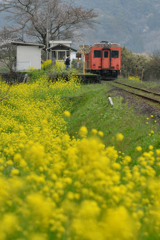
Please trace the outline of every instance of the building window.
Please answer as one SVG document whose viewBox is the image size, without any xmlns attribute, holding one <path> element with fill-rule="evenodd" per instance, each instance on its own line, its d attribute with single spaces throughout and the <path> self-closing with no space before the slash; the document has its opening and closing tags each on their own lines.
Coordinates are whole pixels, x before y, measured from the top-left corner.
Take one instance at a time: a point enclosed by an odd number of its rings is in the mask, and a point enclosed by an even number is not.
<svg viewBox="0 0 160 240">
<path fill-rule="evenodd" d="M 94 58 L 101 58 L 101 51 L 99 50 L 94 50 Z"/>
<path fill-rule="evenodd" d="M 65 58 L 65 51 L 58 51 L 58 60 L 64 60 Z"/>
<path fill-rule="evenodd" d="M 112 58 L 118 58 L 119 56 L 119 51 L 112 51 L 112 55 L 111 53 Z"/>
<path fill-rule="evenodd" d="M 104 58 L 108 58 L 108 51 L 104 51 Z"/>
</svg>

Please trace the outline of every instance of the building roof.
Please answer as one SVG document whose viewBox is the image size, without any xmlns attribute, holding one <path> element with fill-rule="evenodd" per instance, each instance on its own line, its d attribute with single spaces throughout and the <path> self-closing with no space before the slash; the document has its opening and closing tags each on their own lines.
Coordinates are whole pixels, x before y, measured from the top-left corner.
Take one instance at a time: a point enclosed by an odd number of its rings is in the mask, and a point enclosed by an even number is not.
<svg viewBox="0 0 160 240">
<path fill-rule="evenodd" d="M 55 50 L 65 50 L 70 51 L 71 50 L 75 52 L 77 52 L 77 50 L 71 47 L 67 46 L 63 44 L 58 44 L 49 48 L 47 48 L 47 51 L 53 50 L 57 51 Z"/>
<path fill-rule="evenodd" d="M 91 46 L 92 47 L 121 47 L 120 44 L 114 43 L 96 43 Z"/>
<path fill-rule="evenodd" d="M 15 45 L 19 46 L 17 45 L 26 46 L 39 46 L 39 48 L 41 48 L 45 47 L 45 45 L 37 43 L 24 42 L 12 41 L 11 44 Z"/>
<path fill-rule="evenodd" d="M 72 41 L 62 40 L 50 40 L 49 43 L 62 44 L 66 44 L 64 43 L 68 44 L 72 44 Z"/>
</svg>

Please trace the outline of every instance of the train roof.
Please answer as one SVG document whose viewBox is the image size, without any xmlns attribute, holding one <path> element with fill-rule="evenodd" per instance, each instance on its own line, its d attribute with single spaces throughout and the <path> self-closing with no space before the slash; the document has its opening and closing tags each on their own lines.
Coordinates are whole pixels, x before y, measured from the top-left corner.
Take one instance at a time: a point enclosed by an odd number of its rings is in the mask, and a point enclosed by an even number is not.
<svg viewBox="0 0 160 240">
<path fill-rule="evenodd" d="M 91 46 L 92 47 L 121 47 L 120 44 L 116 43 L 96 43 Z"/>
</svg>

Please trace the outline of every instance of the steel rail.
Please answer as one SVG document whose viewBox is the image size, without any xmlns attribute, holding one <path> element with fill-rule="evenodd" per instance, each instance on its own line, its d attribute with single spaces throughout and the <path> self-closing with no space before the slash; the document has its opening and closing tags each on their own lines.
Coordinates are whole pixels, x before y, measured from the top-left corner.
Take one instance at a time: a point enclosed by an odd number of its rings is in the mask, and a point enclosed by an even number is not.
<svg viewBox="0 0 160 240">
<path fill-rule="evenodd" d="M 123 83 L 115 81 L 114 82 L 122 85 L 127 86 L 134 89 L 142 91 L 155 95 L 160 96 L 160 93 L 152 92 L 148 90 L 141 88 L 136 87 Z"/>
<path fill-rule="evenodd" d="M 146 99 L 151 101 L 160 103 L 160 100 L 146 96 L 142 95 L 138 93 L 133 92 L 123 88 L 124 87 L 117 86 L 117 84 L 121 85 L 125 85 L 117 82 L 111 82 L 113 83 L 109 82 L 107 83 L 114 87 L 116 87 L 125 91 L 132 94 Z M 137 88 L 134 89 L 138 90 L 137 89 L 140 91 L 144 91 L 142 90 Z M 129 85 L 127 87 L 133 88 Z M 153 94 L 152 92 L 148 92 L 148 93 Z"/>
</svg>

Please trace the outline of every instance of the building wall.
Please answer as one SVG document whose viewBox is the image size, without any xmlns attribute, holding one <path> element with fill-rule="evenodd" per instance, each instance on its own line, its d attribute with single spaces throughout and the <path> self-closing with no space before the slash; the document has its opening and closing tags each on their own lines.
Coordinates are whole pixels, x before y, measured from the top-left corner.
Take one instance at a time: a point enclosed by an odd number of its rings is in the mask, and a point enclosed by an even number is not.
<svg viewBox="0 0 160 240">
<path fill-rule="evenodd" d="M 71 52 L 70 57 L 72 63 L 73 58 L 74 59 L 76 59 L 76 53 L 75 52 Z"/>
<path fill-rule="evenodd" d="M 17 46 L 17 71 L 22 71 L 28 69 L 30 67 L 36 68 L 37 69 L 41 69 L 41 48 L 38 47 L 40 46 Z"/>
</svg>

